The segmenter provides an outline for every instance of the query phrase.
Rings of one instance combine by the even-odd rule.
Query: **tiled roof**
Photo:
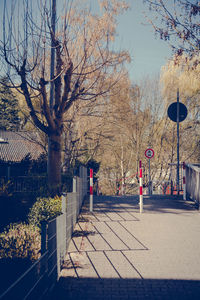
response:
[[[0,130],[0,160],[7,162],[19,162],[23,159],[28,155],[30,155],[31,159],[36,159],[44,152],[43,148],[36,142],[40,139],[39,138],[37,134],[33,132],[18,132],[4,131]]]

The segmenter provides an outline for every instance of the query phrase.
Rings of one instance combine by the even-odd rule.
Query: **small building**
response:
[[[36,132],[27,132],[21,131],[17,132],[7,131],[0,130],[0,178],[5,176],[9,178],[10,176],[25,175],[20,173],[24,171],[19,169],[19,165],[24,161],[24,167],[26,167],[26,162],[35,161],[43,154],[45,154],[45,149],[41,145],[41,140]]]

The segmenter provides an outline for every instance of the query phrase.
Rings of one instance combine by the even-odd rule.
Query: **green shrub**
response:
[[[28,217],[29,223],[38,226],[40,229],[41,225],[41,221],[47,221],[54,218],[58,216],[62,213],[62,202],[61,197],[56,196],[53,198],[49,198],[51,197],[45,198],[37,198],[37,200],[34,204],[30,210]]]
[[[40,233],[38,228],[32,225],[23,223],[19,223],[17,224],[10,224],[4,232],[0,233],[0,257],[1,259],[6,258],[12,258],[10,259],[19,258],[27,258],[32,261],[36,260],[39,258],[40,254],[41,244],[41,240]]]

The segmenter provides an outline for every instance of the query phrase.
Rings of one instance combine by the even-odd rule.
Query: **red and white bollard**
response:
[[[139,182],[140,186],[139,191],[139,197],[140,213],[144,212],[143,211],[143,186],[142,171],[142,165],[140,160],[139,165]]]
[[[94,211],[93,210],[93,169],[90,169],[90,212]]]
[[[183,162],[183,200],[186,200],[186,173],[185,166],[185,162]]]

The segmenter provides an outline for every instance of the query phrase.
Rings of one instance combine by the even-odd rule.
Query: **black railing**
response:
[[[22,176],[10,177],[9,179],[6,177],[1,177],[0,180],[1,188],[3,188],[3,185],[6,185],[10,192],[20,193],[21,192],[34,192],[38,191],[43,187],[47,185],[47,176],[30,176],[26,175],[28,176]]]
[[[5,291],[0,295],[0,299],[2,300],[11,299],[19,300],[26,299],[38,299],[38,295],[41,293],[42,287],[46,281],[47,276],[46,263],[48,255],[48,252],[45,252],[28,270],[24,273]]]
[[[43,191],[47,190],[47,185],[48,181],[47,179],[47,175],[41,176],[35,176],[28,175],[24,176],[17,176],[13,177],[13,176],[8,179],[7,177],[0,177],[0,188],[3,189],[3,186],[7,186],[8,192],[15,193],[39,193]],[[71,192],[72,190],[72,184],[73,178],[64,174],[62,174],[62,189],[66,191]]]

